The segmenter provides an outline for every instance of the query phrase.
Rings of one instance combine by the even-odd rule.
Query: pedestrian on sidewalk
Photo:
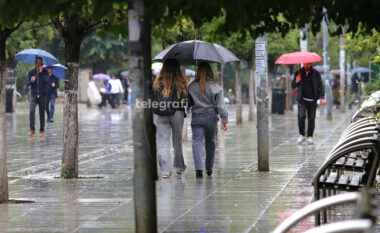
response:
[[[114,103],[111,97],[111,89],[112,87],[108,80],[104,80],[103,84],[100,90],[101,96],[102,96],[102,100],[98,107],[98,108],[102,109],[101,108],[106,106],[106,104],[107,100],[113,109],[116,108]]]
[[[224,132],[227,130],[228,116],[227,108],[224,101],[224,97],[222,89],[217,83],[211,68],[209,64],[204,62],[200,64],[194,81],[189,85],[189,107],[192,113],[192,119],[191,123],[192,133],[192,144],[193,156],[197,178],[203,178],[203,165],[202,160],[203,148],[202,150],[204,138],[205,142],[206,157],[205,164],[206,172],[208,176],[212,175],[215,154],[216,142],[216,137],[218,122],[218,115],[222,120]]]
[[[36,57],[35,62],[35,68],[29,71],[27,79],[26,84],[31,87],[30,104],[29,118],[30,124],[30,129],[29,136],[35,135],[35,111],[37,104],[39,108],[40,126],[40,137],[44,137],[45,117],[45,113],[47,98],[47,86],[49,79],[49,74],[47,70],[43,68],[43,61],[41,57]]]
[[[357,102],[359,102],[360,98],[359,93],[359,84],[361,80],[358,75],[359,74],[355,73],[354,74],[351,78],[351,99],[349,105],[349,109],[351,109],[353,104]]]
[[[115,74],[114,76],[113,74],[111,77],[111,81],[110,79],[109,82],[111,85],[111,89],[110,91],[112,100],[116,108],[117,107],[120,105],[120,97],[123,92],[124,91],[123,86],[120,80],[121,79],[116,78]]]
[[[124,90],[123,101],[124,103],[128,105],[129,91],[129,89],[131,85],[129,73],[128,75],[124,77],[122,82]]]
[[[158,160],[160,166],[162,179],[169,178],[171,175],[170,148],[170,138],[172,133],[173,146],[174,148],[174,168],[177,174],[180,175],[186,170],[186,166],[184,160],[182,148],[182,133],[185,115],[185,108],[187,104],[187,99],[188,91],[186,81],[180,69],[180,66],[177,60],[170,59],[164,62],[164,64],[154,83],[153,103],[152,105],[153,111],[156,116],[156,126],[157,130],[156,135],[156,140]]]
[[[47,99],[46,108],[47,118],[47,122],[54,122],[53,120],[55,108],[55,101],[58,95],[57,94],[57,90],[59,87],[59,80],[54,74],[53,76],[53,71],[51,66],[49,66],[48,65],[47,70],[49,74],[49,80],[47,86]],[[50,103],[50,107],[49,105]]]
[[[324,90],[324,86],[319,72],[312,67],[312,63],[303,63],[303,68],[297,71],[294,76],[295,77],[292,82],[292,87],[293,89],[297,88],[298,114],[298,121],[299,133],[298,144],[302,144],[305,140],[305,126],[306,114],[308,119],[307,140],[308,144],[313,144],[313,134],[315,126],[315,120],[317,104],[317,100],[324,99],[325,94]]]

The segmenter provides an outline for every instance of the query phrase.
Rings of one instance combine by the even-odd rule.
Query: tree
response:
[[[107,73],[108,70],[113,69],[120,69],[124,67],[129,56],[129,45],[127,40],[121,36],[114,36],[109,33],[105,36],[99,36],[95,34],[97,33],[93,33],[85,38],[81,47],[81,51],[80,66],[90,68],[92,69],[93,74],[98,73]]]
[[[6,59],[6,45],[7,41],[13,33],[19,29],[26,19],[33,19],[38,15],[42,15],[47,14],[48,11],[45,6],[50,6],[55,3],[48,3],[49,1],[41,0],[40,5],[34,4],[26,4],[25,2],[13,1],[4,1],[0,2],[0,107],[0,158],[0,202],[3,203],[8,201],[8,188],[7,165],[7,154],[6,131],[6,120],[5,111],[6,91],[5,87],[6,83],[5,77]]]
[[[255,41],[251,38],[250,34],[246,32],[247,33],[234,33],[229,36],[225,42],[225,46],[230,49],[233,53],[241,59],[243,59],[247,61],[250,72],[250,93],[251,97],[253,97],[254,90],[253,82],[254,77],[253,68],[253,61],[254,55],[253,57],[255,46]],[[235,83],[236,87],[236,104],[237,124],[242,124],[242,92],[241,87],[242,89],[240,74],[240,62],[237,62],[236,67],[236,77]],[[253,120],[253,101],[254,99],[250,97],[250,114],[249,116],[250,120]]]
[[[349,57],[357,59],[358,58],[363,58],[358,62],[366,66],[369,58],[373,64],[380,64],[380,34],[377,30],[373,29],[370,34],[363,34],[360,30],[356,33],[350,33],[346,34],[345,44]]]
[[[78,102],[77,98],[78,86],[78,78],[80,55],[80,47],[85,37],[97,30],[105,28],[109,30],[121,29],[111,24],[116,21],[121,22],[125,6],[119,4],[115,2],[101,1],[88,1],[83,0],[66,3],[62,5],[59,13],[52,22],[64,41],[65,47],[65,58],[67,69],[65,80],[69,80],[69,84],[66,89],[65,93],[64,108],[64,121],[63,150],[61,176],[65,178],[78,178],[78,136],[79,132],[78,117]]]
[[[13,26],[8,27],[0,24],[1,27],[0,32],[0,107],[0,131],[1,129],[0,136],[0,203],[8,202],[8,186],[7,163],[7,159],[6,126],[6,77],[5,73],[6,63],[6,42],[12,33],[20,27],[24,20],[21,20]]]
[[[197,34],[197,30],[194,26],[193,21],[187,17],[184,17],[181,12],[172,19],[167,21],[166,16],[169,12],[165,12],[161,19],[159,24],[155,24],[152,28],[152,35],[153,39],[162,43],[162,49],[172,44],[187,40],[191,40],[196,38]]]

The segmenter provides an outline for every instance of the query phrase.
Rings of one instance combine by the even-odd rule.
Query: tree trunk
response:
[[[249,86],[249,121],[254,121],[254,109],[255,91],[255,73],[253,69],[253,62],[251,61],[249,62],[248,63],[249,71],[250,75]]]
[[[241,124],[242,122],[242,90],[240,74],[240,61],[236,63],[236,68],[235,85],[236,99],[236,124]]]
[[[222,89],[222,92],[224,92],[223,83],[223,69],[222,64],[218,63],[217,66],[217,72],[218,82]]]
[[[151,108],[140,108],[136,106],[133,116],[133,129],[134,161],[135,166],[134,177],[134,195],[136,232],[143,233],[157,232],[157,222],[155,184],[157,177],[157,169],[155,136],[156,134],[153,122],[153,114]],[[148,100],[152,90],[153,82],[151,72],[151,32],[149,11],[144,0],[134,0],[132,9],[128,11],[129,21],[129,36],[131,56],[130,61],[130,68],[135,75],[138,92],[136,96],[136,103]]]
[[[65,76],[65,91],[63,123],[63,150],[62,163],[61,176],[65,178],[78,178],[78,140],[79,136],[78,113],[78,85],[79,63],[81,40],[77,41],[70,39],[64,38],[65,42],[65,54],[66,66],[68,69]]]
[[[0,203],[8,202],[8,187],[7,164],[7,153],[6,130],[7,132],[6,123],[6,88],[5,63],[5,59],[6,39],[1,37],[2,35],[0,34]]]

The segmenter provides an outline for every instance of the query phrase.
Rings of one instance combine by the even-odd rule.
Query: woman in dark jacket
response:
[[[186,99],[187,99],[187,83],[180,69],[180,66],[177,60],[166,60],[154,84],[154,96],[153,100],[158,105],[157,109],[153,107],[153,111],[156,116],[156,123],[157,131],[156,140],[158,160],[160,166],[162,178],[168,178],[171,176],[170,141],[171,133],[172,137],[174,149],[174,168],[177,174],[180,175],[185,171],[186,167],[183,156],[182,147],[182,132],[184,123]]]

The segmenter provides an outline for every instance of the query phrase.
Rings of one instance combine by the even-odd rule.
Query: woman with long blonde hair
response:
[[[206,175],[211,176],[213,168],[215,153],[215,144],[218,120],[218,114],[221,119],[223,124],[223,129],[227,131],[228,115],[227,107],[224,102],[224,97],[222,88],[216,83],[214,75],[209,64],[204,62],[199,65],[195,79],[189,86],[189,108],[191,108],[192,116],[192,120],[191,124],[192,130],[192,138],[193,140],[192,145],[194,162],[197,178],[203,178],[202,148],[204,138],[205,140],[206,158],[205,163]]]
[[[162,178],[169,178],[171,175],[170,148],[170,136],[172,136],[174,151],[174,168],[179,176],[185,171],[186,167],[183,156],[182,147],[182,135],[185,113],[185,107],[187,104],[187,99],[188,91],[186,81],[180,69],[180,66],[177,60],[168,60],[165,61],[161,70],[155,81],[154,86],[153,104],[152,108],[156,116],[156,125],[157,129],[156,140],[158,160],[160,166]]]

